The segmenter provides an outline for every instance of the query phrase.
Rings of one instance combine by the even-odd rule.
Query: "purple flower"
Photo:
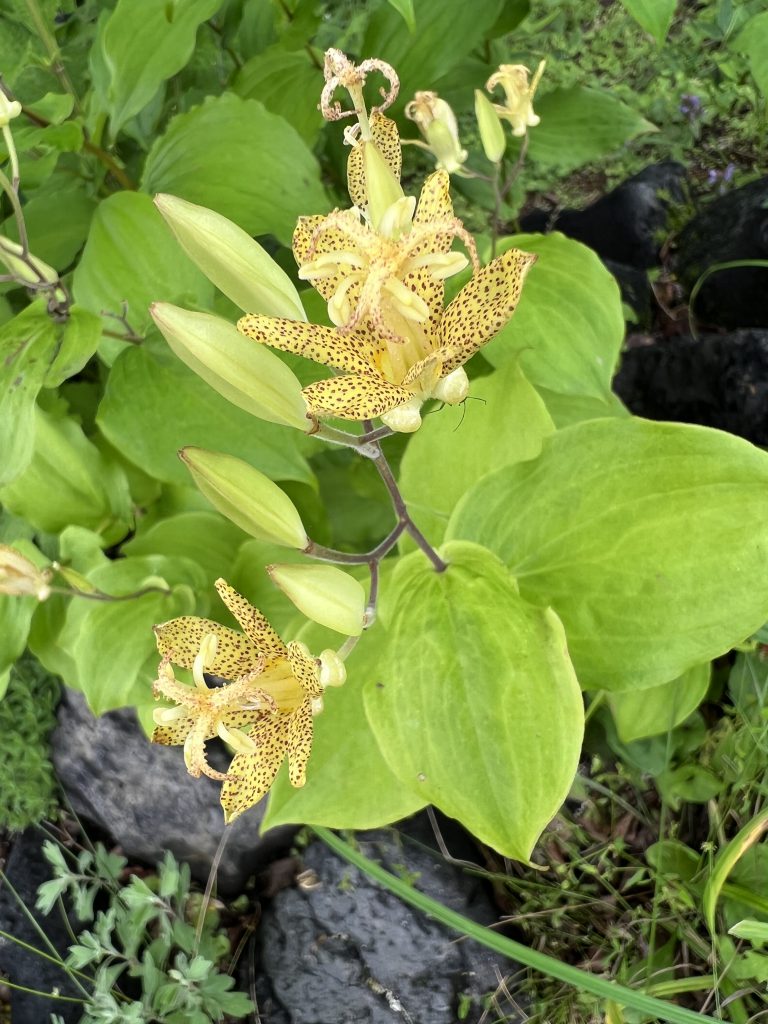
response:
[[[691,121],[693,121],[702,115],[702,103],[699,95],[686,93],[681,96],[681,101],[679,107],[680,112]]]

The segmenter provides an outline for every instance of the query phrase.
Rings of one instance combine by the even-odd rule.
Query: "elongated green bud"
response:
[[[216,212],[167,194],[158,194],[153,201],[185,252],[208,278],[243,311],[296,320],[307,320],[297,291],[288,276],[257,242],[236,224]]]
[[[246,532],[258,539],[301,550],[307,547],[309,542],[298,512],[288,496],[270,479],[247,463],[235,457],[187,445],[178,454],[190,471],[197,487],[215,508]]]
[[[506,146],[506,137],[499,117],[495,110],[493,105],[480,90],[475,90],[475,112],[481,141],[486,157],[493,163],[498,163],[503,156]]]
[[[299,380],[280,358],[264,346],[253,343],[228,322],[211,314],[191,312],[168,303],[153,303],[149,309],[153,319],[174,353],[191,369],[216,391],[233,404],[259,418],[307,432],[312,428]]]
[[[35,285],[48,285],[53,289],[59,282],[59,276],[56,270],[30,253],[25,261],[22,257],[23,249],[20,244],[4,236],[0,236],[0,261],[5,265],[9,272],[22,281]]]
[[[266,567],[270,576],[276,584],[305,616],[313,621],[349,636],[359,636],[363,629],[366,597],[363,586],[353,577],[346,572],[334,566],[325,564],[311,565],[281,564]]]

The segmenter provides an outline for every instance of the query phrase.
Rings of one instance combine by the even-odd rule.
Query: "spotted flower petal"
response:
[[[268,665],[274,658],[286,656],[287,651],[286,646],[268,622],[264,615],[222,579],[218,579],[215,584],[219,596],[238,622],[246,635],[260,655],[264,656]]]
[[[224,678],[233,679],[251,671],[259,653],[249,638],[214,621],[192,616],[183,616],[154,627],[158,650],[160,654],[181,668],[192,669],[205,637],[212,634],[218,639],[216,651],[208,671]]]
[[[318,416],[331,416],[352,420],[372,419],[381,415],[409,400],[413,396],[407,389],[390,383],[382,377],[349,374],[316,382],[305,388],[303,392],[311,412]]]
[[[452,347],[454,354],[444,362],[442,374],[446,375],[466,362],[476,351],[490,340],[510,319],[518,303],[525,278],[530,268],[536,262],[537,256],[518,249],[509,249],[477,272],[446,309],[442,319],[442,344]]]
[[[376,349],[367,332],[359,331],[344,336],[334,329],[304,322],[257,315],[247,315],[238,322],[238,329],[247,336],[263,344],[300,355],[324,365],[354,373],[370,373],[370,365],[373,360]]]

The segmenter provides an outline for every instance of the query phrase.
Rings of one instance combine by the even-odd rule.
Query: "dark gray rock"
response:
[[[657,340],[652,344],[628,350],[623,354],[619,371],[613,382],[614,390],[634,414],[653,419],[693,423],[722,429],[745,438],[758,445],[768,446],[768,330],[745,330],[722,334],[706,334],[697,339],[689,337],[670,337]]]
[[[43,856],[41,848],[44,837],[38,829],[30,828],[14,837],[5,872],[14,888],[59,953],[62,959],[66,958],[70,938],[60,915],[56,909],[46,918],[33,909],[38,887],[52,875],[50,866]],[[57,991],[61,996],[82,998],[82,994],[73,984],[64,970],[45,958],[39,956],[0,936],[0,973],[12,983],[41,992]],[[11,1024],[39,1024],[49,1021],[51,1012],[59,1014],[67,1024],[75,1024],[82,1016],[82,1004],[58,999],[51,999],[11,989]],[[9,889],[0,880],[0,929],[27,944],[51,953]]]
[[[564,209],[552,218],[544,211],[534,211],[521,218],[521,228],[525,231],[558,231],[589,246],[602,258],[629,267],[644,269],[656,266],[659,261],[659,248],[669,231],[670,209],[685,200],[685,168],[673,160],[650,166],[627,180],[583,210]]]
[[[304,853],[304,867],[317,875],[317,886],[283,890],[265,911],[260,932],[260,1011],[271,1024],[456,1024],[460,1020],[475,1024],[483,1015],[483,1000],[496,991],[500,979],[516,971],[516,965],[461,937],[406,904],[340,858],[321,843],[315,841]],[[400,877],[411,878],[420,891],[485,925],[498,920],[481,882],[448,863],[423,843],[433,841],[421,818],[407,825],[410,836],[389,829],[355,834],[361,851]],[[523,1018],[504,1005],[510,1022]]]
[[[679,236],[676,266],[679,278],[689,293],[703,272],[713,265],[736,260],[768,259],[768,175],[747,185],[718,197],[706,205],[686,226]],[[742,267],[714,272],[704,283],[695,304],[696,319],[701,324],[730,328],[768,327],[768,268]]]
[[[193,875],[204,883],[224,828],[223,815],[219,801],[220,785],[205,777],[196,780],[186,773],[181,748],[150,744],[131,709],[121,709],[95,719],[80,694],[66,690],[59,709],[59,724],[52,737],[52,758],[59,780],[76,813],[105,830],[129,857],[155,864],[167,850],[190,865]],[[263,803],[242,816],[229,828],[229,837],[217,873],[219,892],[231,896],[243,890],[248,878],[287,846],[294,831],[289,828],[271,830],[264,839],[257,833],[263,810]]]

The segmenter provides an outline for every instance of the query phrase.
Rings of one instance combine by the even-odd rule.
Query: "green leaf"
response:
[[[733,49],[747,54],[751,72],[764,98],[768,99],[768,11],[764,11],[755,15],[748,20],[731,44]]]
[[[299,134],[309,146],[314,143],[324,123],[315,103],[310,102],[309,98],[319,94],[323,85],[322,71],[312,61],[306,49],[288,53],[281,45],[274,45],[248,60],[238,72],[231,88],[240,98],[258,100],[268,111],[285,119]]]
[[[378,675],[364,684],[365,711],[383,754],[393,772],[420,797],[463,823],[474,835],[506,856],[527,861],[538,837],[565,798],[577,767],[583,729],[583,707],[576,678],[567,654],[562,626],[553,611],[536,609],[523,601],[505,567],[489,552],[471,543],[447,544],[441,552],[450,565],[438,575],[420,551],[403,558],[382,596],[381,619],[389,639]]]
[[[654,38],[659,45],[663,44],[673,19],[676,6],[676,0],[621,0],[622,4],[639,25]]]
[[[201,570],[187,559],[172,559],[161,556],[148,556],[110,562],[90,573],[90,581],[104,592],[115,595],[132,593],[149,584],[169,587],[171,594],[149,593],[142,597],[115,602],[71,600],[58,644],[72,660],[74,674],[64,678],[67,684],[83,692],[92,711],[98,715],[119,706],[152,704],[151,686],[159,663],[152,626],[157,623],[195,611],[194,593],[206,586]]]
[[[74,276],[74,292],[77,302],[98,316],[104,311],[120,315],[123,302],[128,303],[127,318],[133,331],[143,335],[151,323],[148,308],[152,301],[169,301],[184,306],[211,308],[214,288],[181,250],[148,196],[138,193],[120,192],[101,202],[93,219],[87,243]],[[103,317],[104,328],[112,332],[125,333],[122,325],[113,318]],[[122,342],[112,340],[106,351],[112,358],[126,347]]]
[[[36,407],[34,432],[35,444],[33,456],[27,468],[9,485],[0,490],[0,501],[11,511],[25,518],[38,529],[50,533],[58,533],[71,523],[99,532],[105,544],[113,543],[123,537],[128,530],[131,517],[131,503],[127,481],[121,468],[113,461],[108,459],[87,439],[80,426],[68,417],[52,415]]]
[[[197,445],[243,458],[274,480],[294,480],[310,483],[313,477],[296,444],[297,432],[253,418],[221,397],[172,355],[162,361],[143,348],[130,347],[114,362],[96,419],[106,438],[127,458],[158,479],[170,483],[188,484],[188,471],[177,457],[178,450],[185,445]]]
[[[707,428],[630,419],[593,420],[560,431],[547,441],[539,459],[504,468],[480,481],[462,500],[449,525],[447,537],[472,540],[493,550],[511,569],[526,600],[554,608],[566,628],[569,650],[583,687],[613,690],[658,686],[697,664],[721,655],[755,631],[768,617],[768,456],[742,439]]]
[[[182,69],[193,54],[198,26],[211,17],[222,4],[222,0],[186,0],[182,3],[164,3],[159,0],[119,0],[103,31],[103,55],[110,78],[107,97],[111,131],[114,137],[125,122],[138,113],[152,100],[162,83]]]
[[[768,829],[768,809],[764,809],[748,821],[732,839],[722,847],[718,854],[704,889],[702,900],[702,909],[710,933],[715,934],[715,915],[718,901],[729,876],[735,869],[739,861]]]
[[[618,286],[595,253],[581,244],[556,232],[548,235],[517,235],[503,240],[502,250],[515,246],[538,254],[539,259],[529,272],[516,314],[482,353],[496,367],[519,358],[523,370],[531,382],[559,393],[587,396],[611,402],[610,382],[616,369],[625,329]]]
[[[97,204],[79,181],[70,181],[57,174],[23,206],[30,250],[34,255],[61,272],[71,264],[86,240],[91,220]],[[15,218],[11,216],[1,226],[0,233],[18,242],[18,229]]]
[[[58,331],[47,312],[44,300],[38,300],[0,328],[0,435],[3,439],[3,447],[0,453],[0,485],[7,484],[21,473],[30,462],[34,448],[34,417],[35,401],[54,355]]]
[[[70,308],[69,317],[60,334],[57,348],[54,357],[48,367],[43,383],[44,388],[57,387],[82,369],[97,350],[101,337],[101,323],[98,317],[92,313],[75,305]]]
[[[229,578],[231,568],[241,545],[246,541],[248,535],[222,516],[212,512],[188,512],[162,519],[147,529],[139,531],[135,537],[122,547],[122,553],[131,556],[162,554],[172,557],[184,557],[196,562],[202,567],[209,586],[219,577]]]
[[[173,119],[164,135],[157,140],[147,158],[142,186],[148,192],[166,192],[213,209],[234,221],[252,235],[273,234],[284,244],[289,244],[299,215],[326,212],[329,202],[322,186],[318,162],[296,130],[283,118],[270,112],[258,101],[224,93]]]
[[[380,6],[373,13],[368,23],[360,54],[373,55],[390,63],[398,74],[401,86],[395,109],[401,109],[417,90],[436,87],[436,83],[460,63],[484,38],[497,19],[501,5],[498,0],[476,0],[472,4],[461,0],[413,0],[414,18],[419,31],[412,35],[399,11],[389,4]]]
[[[363,703],[363,687],[376,681],[389,638],[383,628],[377,623],[360,641],[347,660],[348,678],[343,687],[327,689],[323,697],[324,707],[322,714],[315,716],[312,752],[308,766],[308,784],[299,790],[290,785],[286,765],[282,769],[272,789],[262,826],[264,830],[286,823],[326,825],[335,828],[366,829],[388,824],[414,813],[424,805],[425,799],[416,794],[393,774],[383,757],[366,718]],[[319,654],[320,646],[312,640],[320,631],[313,626],[302,631],[299,638]]]
[[[416,28],[416,24],[413,0],[387,0],[391,7],[398,12],[405,22],[410,32],[414,33]]]
[[[667,683],[639,690],[612,693],[609,702],[620,740],[624,743],[666,733],[685,720],[699,705],[704,698],[710,684],[711,668],[709,661],[692,667],[679,677]]]
[[[462,494],[488,473],[505,465],[536,457],[541,450],[543,438],[554,431],[554,425],[541,399],[522,373],[515,361],[490,375],[473,381],[469,400],[461,407],[444,406],[440,411],[426,417],[421,428],[410,440],[401,463],[399,480],[402,494],[417,524],[433,544],[441,542],[450,515]]]
[[[752,919],[745,919],[732,926],[729,930],[729,934],[739,938],[748,940],[753,945],[760,945],[768,943],[768,923],[763,922]]]
[[[610,93],[589,87],[576,86],[558,89],[536,98],[535,109],[542,122],[529,131],[528,157],[533,161],[558,168],[561,172],[569,171],[607,155],[640,134],[656,130],[653,125]]]

